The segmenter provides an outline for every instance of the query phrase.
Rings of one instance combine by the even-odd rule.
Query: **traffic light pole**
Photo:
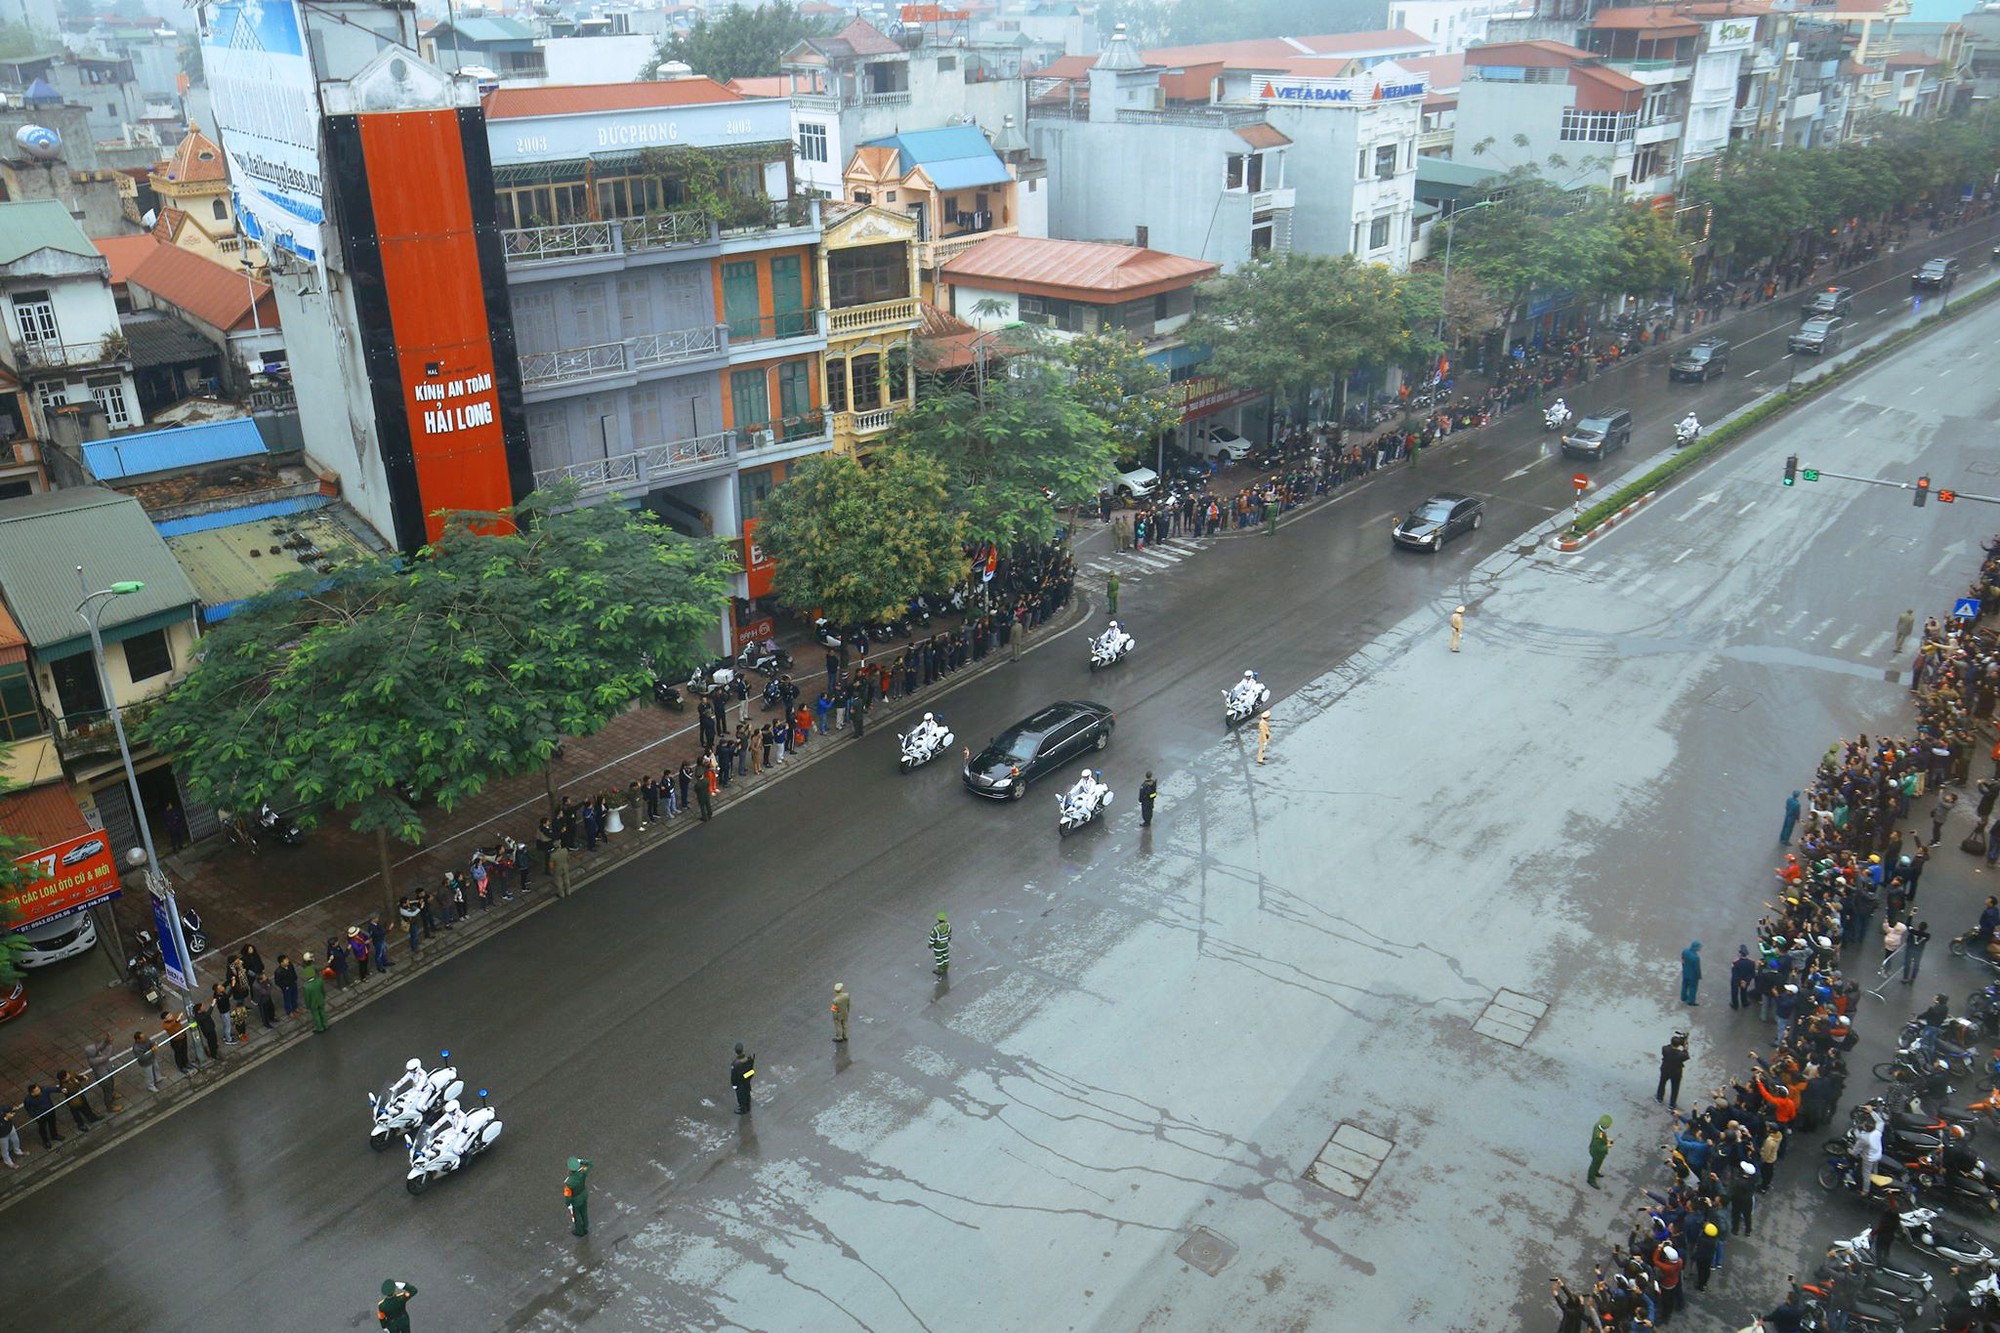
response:
[[[1918,493],[1920,497],[1935,494],[1941,503],[1951,503],[1960,499],[2000,505],[2000,496],[1983,495],[1945,488],[1932,489],[1928,475],[1920,478],[1915,483],[1841,473],[1813,468],[1798,464],[1794,455],[1788,462],[1786,484],[1790,485],[1793,472],[1803,473],[1806,480],[1811,481],[1827,478],[1846,480]],[[1922,504],[1924,499],[1918,498],[1917,503]]]

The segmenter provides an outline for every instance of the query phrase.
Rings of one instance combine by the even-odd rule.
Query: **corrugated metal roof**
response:
[[[146,368],[165,365],[185,365],[221,355],[221,349],[185,323],[170,317],[148,319],[128,318],[121,321],[121,328],[127,339],[129,355],[135,366]]]
[[[519,21],[502,17],[470,17],[439,24],[426,35],[450,50],[449,36],[455,34],[469,41],[478,43],[532,41],[536,35],[533,27]]]
[[[259,306],[257,320],[266,330],[278,327],[278,316],[270,285],[248,279],[242,270],[232,269],[178,246],[161,244],[129,274],[126,281],[226,333],[253,325],[251,310],[253,294]]]
[[[907,132],[867,141],[862,147],[889,148],[899,153],[901,171],[905,174],[920,166],[936,187],[945,191],[1006,182],[1010,179],[1006,167],[977,126],[958,126]]]
[[[126,435],[86,443],[81,446],[87,466],[98,480],[108,482],[180,470],[233,459],[267,456],[268,450],[254,421],[248,417]]]
[[[91,827],[82,814],[70,789],[65,783],[58,782],[0,796],[0,832],[26,841],[33,850],[40,850],[90,832]]]
[[[337,514],[337,504],[311,497],[320,503],[309,511],[263,516],[164,538],[207,608],[204,618],[209,623],[226,618],[240,603],[270,590],[280,578],[312,565],[298,558],[315,550],[337,564],[351,563],[376,553]],[[296,534],[310,539],[310,548],[285,545]]]
[[[540,116],[569,115],[742,101],[742,96],[706,77],[636,83],[589,85],[548,85],[536,87],[501,87],[485,97],[484,106],[488,121]]]
[[[1321,57],[1328,64],[1337,63],[1337,58],[1421,54],[1435,50],[1435,43],[1405,28],[1369,32],[1249,39],[1145,50],[1141,55],[1149,66],[1184,66],[1218,61],[1233,69],[1261,69],[1277,67],[1301,57]]]
[[[198,600],[195,590],[135,498],[90,485],[0,501],[0,590],[30,644],[39,652],[62,657],[88,632],[75,609],[82,596],[74,566],[81,563],[93,591],[119,580],[138,579],[147,585],[141,592],[107,599],[100,621],[106,632],[168,612],[193,609]]]
[[[150,232],[133,235],[93,238],[92,243],[110,264],[109,282],[115,286],[123,284],[132,272],[160,243]]]
[[[1149,249],[1102,243],[1000,235],[986,240],[950,260],[942,271],[953,281],[976,286],[982,279],[1004,284],[1007,289],[1095,295],[1109,299],[1129,299],[1161,290],[1190,285],[1220,272],[1220,265]]]
[[[52,249],[91,259],[101,258],[99,252],[63,204],[54,200],[30,200],[0,203],[0,264],[11,264],[39,250]]]

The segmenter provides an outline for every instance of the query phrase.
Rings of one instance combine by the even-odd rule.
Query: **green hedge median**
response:
[[[1961,299],[1931,319],[1889,335],[1883,341],[1856,354],[1851,360],[1786,389],[1777,391],[1704,434],[1701,440],[1631,482],[1624,484],[1585,511],[1567,528],[1571,537],[1582,536],[1642,496],[1657,489],[1739,439],[1772,416],[1808,400],[1920,336],[1926,335],[1968,310],[2000,297],[2000,281],[1991,281],[1979,290]]]

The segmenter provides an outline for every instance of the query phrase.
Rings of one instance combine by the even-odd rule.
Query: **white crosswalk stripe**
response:
[[[1142,577],[1153,572],[1163,572],[1214,544],[1215,538],[1173,539],[1167,543],[1142,550],[1094,553],[1079,563],[1083,573],[1099,576],[1115,573],[1122,579],[1129,577]]]

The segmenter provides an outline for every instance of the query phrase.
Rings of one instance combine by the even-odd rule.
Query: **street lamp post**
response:
[[[1452,244],[1455,232],[1454,219],[1461,213],[1496,205],[1498,200],[1488,199],[1456,209],[1445,217],[1447,239],[1442,278],[1444,286],[1448,290]],[[1444,304],[1444,293],[1441,291],[1441,309],[1436,331],[1437,340],[1443,342],[1446,319]]]
[[[77,567],[79,587],[84,594],[76,609],[88,627],[99,686],[111,717],[146,860],[146,878],[149,892],[165,904],[167,929],[171,932],[184,970],[184,992],[189,1004],[198,992],[195,963],[187,944],[172,886],[160,867],[121,716],[106,667],[100,620],[102,610],[110,598],[138,593],[146,586],[139,580],[122,580],[95,591],[89,590],[82,565]]]

